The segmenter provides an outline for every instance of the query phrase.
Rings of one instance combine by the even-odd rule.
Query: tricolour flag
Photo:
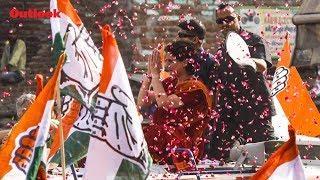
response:
[[[61,55],[56,69],[52,77],[37,97],[35,101],[25,113],[13,128],[7,140],[0,150],[0,179],[35,179],[36,177],[41,160],[45,152],[44,146],[48,137],[51,118],[51,113],[54,103],[56,85],[65,55]]]
[[[297,70],[294,66],[290,67],[291,61],[289,38],[288,34],[285,39],[286,40],[284,46],[282,50],[281,57],[274,75],[273,83],[272,88],[271,95],[276,97],[276,100],[278,100],[286,116],[290,123],[296,131],[298,135],[299,134],[316,137],[320,135],[320,114],[317,108],[311,98],[308,91]]]
[[[85,126],[89,131],[85,133],[77,131],[74,127],[75,122],[84,119],[85,117],[88,122],[88,116],[83,117],[83,109],[90,115],[89,108],[91,108],[93,99],[97,92],[102,65],[102,61],[100,59],[100,53],[94,45],[91,39],[83,25],[79,17],[72,6],[69,0],[51,0],[51,9],[59,9],[62,19],[51,19],[52,31],[52,35],[54,36],[53,61],[64,51],[68,54],[68,61],[63,68],[62,81],[61,83],[62,93],[69,94],[63,97],[62,117],[63,135],[65,142],[65,156],[66,164],[69,165],[75,162],[85,156],[87,152],[89,141],[89,136],[90,130],[87,124]],[[55,133],[53,139],[50,152],[48,157],[51,162],[59,164],[60,162],[60,153],[59,151],[61,142],[60,133]],[[61,34],[65,37],[62,39]]]
[[[266,179],[273,180],[304,180],[305,176],[303,167],[296,142],[295,132],[292,127],[289,127],[289,133],[290,139],[285,143],[270,156],[268,160],[259,170],[252,178],[252,180],[268,180]]]
[[[109,26],[107,25],[102,28],[103,48],[103,54],[104,60],[103,67],[97,100],[94,114],[92,115],[93,125],[92,123],[91,135],[85,170],[84,179],[114,179],[120,177],[127,179],[138,179],[145,178],[148,173],[149,168],[151,164],[141,125],[142,119],[139,115],[136,107],[123,62],[115,39]]]
[[[65,154],[65,162],[67,166],[75,163],[85,157],[87,153],[89,144],[90,134],[89,136],[90,130],[89,124],[85,124],[90,122],[91,112],[87,108],[82,105],[75,99],[65,95],[62,99],[62,121],[64,142]],[[55,133],[52,139],[52,143],[50,151],[48,158],[51,163],[60,164],[61,160],[61,153],[60,149],[61,143],[60,133]],[[77,125],[80,120],[80,122],[84,121],[83,127],[87,127],[84,130],[77,128]],[[58,129],[55,130],[58,131]]]
[[[66,63],[64,64],[61,77],[61,82],[60,86],[62,94],[67,94],[77,99],[89,108],[94,104],[94,99],[97,92],[100,79],[100,75],[102,66],[102,56],[89,35],[76,11],[69,0],[51,0],[50,5],[51,11],[55,10],[60,12],[60,18],[51,18],[52,37],[55,38],[57,33],[59,33],[65,43],[65,50],[67,57]]]
[[[76,121],[86,121],[82,119],[86,119],[88,122],[88,115],[83,117],[83,110],[86,110],[87,115],[92,113],[83,105],[77,100],[68,95],[62,97],[62,121],[61,119],[63,130],[63,136],[65,141],[65,156],[66,164],[69,165],[82,158],[87,152],[89,141],[89,135],[85,133],[88,133],[91,131],[84,133],[76,131],[78,129],[73,128]],[[59,164],[60,162],[60,155],[58,151],[60,149],[61,143],[60,133],[53,133],[52,143],[50,148],[50,152],[48,157],[51,162]],[[59,55],[65,51],[65,47],[62,39],[59,32],[55,36],[53,46],[53,52],[52,61],[55,66],[56,62],[56,57],[61,56]],[[55,132],[58,132],[58,127],[56,127]],[[88,125],[86,124],[86,128],[88,129]]]
[[[73,126],[74,123],[77,119],[79,115],[81,105],[78,101],[74,99],[69,96],[65,96],[63,99],[64,101],[66,100],[71,103],[67,103],[68,107],[63,108],[63,111],[65,108],[66,112],[62,112],[63,115],[61,120],[63,129],[63,136],[65,140],[68,138],[71,133],[70,131]],[[52,142],[49,155],[48,158],[51,159],[57,152],[60,149],[61,143],[60,133],[58,133],[58,128],[57,126],[56,131],[57,133],[54,134],[52,140]]]
[[[89,144],[90,135],[91,127],[90,129],[91,115],[91,111],[87,108],[79,103],[76,99],[72,98],[69,96],[64,96],[62,106],[62,116],[63,136],[65,140],[64,144],[65,148],[65,161],[67,166],[75,163],[84,157],[87,153]],[[60,163],[61,152],[59,151],[61,142],[60,134],[56,133],[53,138],[53,140],[50,152],[49,157],[50,162],[58,164]]]
[[[37,175],[37,179],[45,180],[47,179],[46,176],[47,178],[46,167],[47,167],[46,164],[47,164],[46,157],[47,156],[43,155],[40,162]],[[36,96],[38,96],[41,92],[43,89],[43,76],[40,74],[36,74],[36,76],[35,77],[37,86],[36,91]],[[59,59],[58,57],[56,61],[60,60]],[[47,147],[45,146],[44,146],[45,148]]]
[[[80,160],[87,155],[89,143],[91,128],[92,121],[91,116],[92,115],[90,110],[69,96],[64,96],[63,99],[62,112],[62,116],[63,136],[65,140],[64,147],[65,145],[65,161],[67,166],[75,163]],[[60,149],[60,134],[58,133],[54,135],[52,144],[49,156],[50,162],[58,164],[60,163],[60,157],[61,157],[59,149]]]

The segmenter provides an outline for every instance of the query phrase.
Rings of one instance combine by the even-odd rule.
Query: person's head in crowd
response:
[[[180,29],[180,30],[178,33],[179,38],[183,40],[188,40],[192,42],[193,42],[197,49],[202,47],[202,45],[204,42],[205,35],[206,31],[204,26],[200,21],[193,19],[189,19],[191,20],[185,20],[179,23],[178,25]]]
[[[9,39],[10,43],[13,43],[17,40],[18,36],[18,31],[17,33],[18,29],[16,28],[11,28],[8,32],[8,41]]]
[[[240,17],[237,13],[236,15],[234,8],[231,5],[222,3],[223,4],[220,4],[216,10],[216,22],[218,26],[218,27],[224,35],[228,35],[226,34],[231,31],[236,31],[236,32],[240,30],[240,24],[239,19],[240,21]]]
[[[194,75],[197,67],[197,65],[195,62],[194,58],[196,54],[196,50],[194,45],[192,41],[184,40],[180,39],[168,44],[165,48],[166,55],[165,56],[166,65],[166,69],[172,74],[179,78],[179,77],[183,76]]]
[[[27,94],[24,94],[19,97],[16,102],[16,109],[18,118],[21,118],[26,111],[30,106],[30,105],[34,103],[36,96],[34,94],[30,94],[31,93]]]

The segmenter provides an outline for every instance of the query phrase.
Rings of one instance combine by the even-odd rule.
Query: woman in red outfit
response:
[[[203,133],[207,126],[208,116],[212,103],[212,99],[207,88],[202,81],[194,76],[196,65],[193,59],[197,54],[191,42],[179,40],[167,45],[165,49],[165,59],[168,69],[173,76],[160,81],[160,68],[161,66],[159,50],[154,50],[149,62],[148,74],[144,78],[138,97],[137,104],[141,112],[145,109],[154,109],[150,117],[151,123],[144,127],[144,133],[149,149],[149,151],[155,162],[172,164],[172,151],[175,148],[187,148],[192,151],[196,159],[200,159],[202,154],[204,144]]]

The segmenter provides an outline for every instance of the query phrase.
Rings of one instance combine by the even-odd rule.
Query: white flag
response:
[[[123,62],[115,40],[109,26],[106,25],[102,30],[103,44],[103,52],[104,62],[96,105],[94,114],[92,116],[91,136],[87,158],[84,179],[113,179],[116,177],[121,177],[135,179],[139,179],[147,175],[150,164],[150,157],[148,152],[141,125],[142,119],[139,115],[136,107]]]
[[[51,23],[52,35],[53,39],[59,32],[65,43],[65,51],[67,55],[67,60],[63,67],[61,78],[61,83],[60,87],[62,91],[81,101],[85,105],[89,108],[92,106],[93,100],[98,90],[98,85],[100,81],[100,76],[102,65],[102,56],[92,40],[89,34],[69,0],[51,0],[50,5],[51,11],[59,11],[60,18],[54,17],[50,19]]]

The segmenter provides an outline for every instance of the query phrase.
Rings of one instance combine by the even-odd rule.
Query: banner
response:
[[[272,57],[279,57],[282,48],[283,40],[283,35],[285,32],[289,32],[291,37],[290,44],[294,44],[296,33],[296,28],[292,21],[293,15],[299,10],[296,8],[273,8],[275,9],[259,7],[257,8],[249,7],[240,7],[242,8],[237,10],[241,16],[240,21],[241,27],[260,36],[265,39],[268,43],[270,52]]]
[[[51,114],[54,103],[54,99],[56,95],[55,89],[56,91],[57,79],[58,79],[62,64],[65,58],[64,54],[60,56],[59,62],[53,76],[46,85],[37,97],[34,103],[29,108],[21,118],[17,124],[13,127],[7,140],[0,150],[0,179],[36,179],[40,163],[45,153],[45,145],[49,134],[49,130],[51,119]]]
[[[103,55],[104,59],[102,75],[94,114],[92,116],[92,124],[90,141],[86,164],[84,179],[114,179],[118,177],[126,179],[145,179],[148,173],[151,164],[149,155],[141,124],[142,118],[138,113],[134,100],[123,62],[115,39],[109,26],[102,27],[103,47]]]
[[[91,108],[94,103],[94,99],[97,92],[100,79],[100,75],[102,66],[102,56],[92,40],[89,34],[69,0],[51,0],[50,5],[51,10],[57,9],[60,13],[61,18],[51,18],[52,37],[56,37],[57,32],[60,34],[64,42],[67,59],[62,71],[60,88],[62,93],[67,94],[75,98],[85,105],[86,107]]]

